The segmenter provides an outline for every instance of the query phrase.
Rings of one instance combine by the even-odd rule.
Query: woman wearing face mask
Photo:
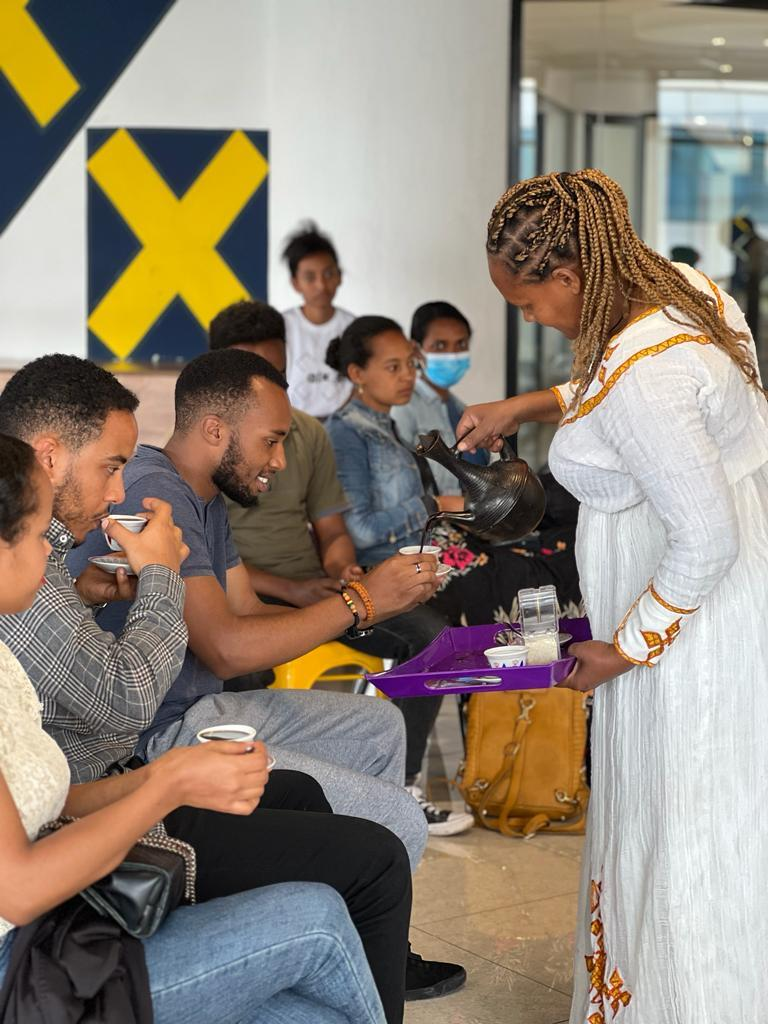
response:
[[[94,928],[81,926],[76,939],[50,941],[44,1006],[24,982],[28,976],[21,968],[9,1007],[2,1006],[17,965],[13,955],[20,929],[115,869],[138,837],[180,805],[248,815],[258,804],[267,779],[266,751],[262,743],[223,742],[173,749],[144,769],[71,787],[67,759],[41,726],[41,704],[20,664],[5,645],[0,643],[0,1016],[4,1021],[53,1020],[125,1021],[148,1020],[147,988],[155,1024],[220,1022],[225,1024],[286,1021],[307,1024],[383,1024],[385,1017],[358,936],[339,895],[324,884],[282,883],[174,910],[156,933],[142,943],[139,961],[133,939],[128,942],[132,956],[117,960],[117,950],[94,936]],[[45,537],[52,516],[52,489],[30,446],[0,433],[0,616],[28,609],[42,583],[50,547]],[[57,832],[38,839],[41,828],[62,812],[80,819]],[[114,993],[131,965],[131,1002]],[[46,961],[45,945],[24,956]],[[72,973],[66,976],[61,957]]]
[[[420,435],[438,429],[446,444],[453,445],[457,426],[465,408],[464,403],[450,390],[464,378],[470,366],[470,346],[472,331],[468,320],[456,307],[445,301],[433,301],[421,305],[413,314],[410,336],[417,347],[421,365],[421,372],[416,380],[412,397],[408,403],[393,407],[392,418],[403,441],[413,449]],[[458,479],[442,466],[432,463],[431,467],[439,492],[445,495],[461,495]],[[469,455],[468,460],[481,465],[487,465],[489,455],[483,449]]]

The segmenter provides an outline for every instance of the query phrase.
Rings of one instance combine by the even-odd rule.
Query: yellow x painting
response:
[[[268,140],[265,131],[114,128],[88,130],[88,357],[120,367],[184,361],[205,350],[207,325],[220,309],[238,299],[267,296],[267,220]]]

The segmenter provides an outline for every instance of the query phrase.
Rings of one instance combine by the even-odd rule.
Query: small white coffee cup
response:
[[[137,515],[109,514],[106,518],[118,523],[126,529],[135,534],[140,533],[146,526],[148,521],[145,517]],[[116,551],[122,550],[121,545],[105,533],[106,540],[111,550]]]
[[[493,667],[518,667],[527,664],[527,648],[519,645],[511,645],[507,646],[496,646],[485,650],[484,654],[489,664]]]
[[[453,571],[452,567],[444,563],[438,563],[436,574],[438,578],[442,578],[448,575]]]
[[[441,550],[440,546],[426,545],[422,548],[418,545],[410,545],[399,548],[399,553],[404,555],[423,554],[439,557]]]
[[[203,743],[214,741],[234,741],[245,742],[254,740],[256,736],[256,729],[240,724],[218,724],[199,731],[196,736],[198,742]]]
[[[199,743],[207,743],[213,741],[229,741],[246,742],[254,740],[256,736],[256,730],[251,727],[239,724],[225,724],[209,727],[201,730],[195,735]],[[268,755],[266,769],[269,773],[274,767],[276,762],[274,757]]]

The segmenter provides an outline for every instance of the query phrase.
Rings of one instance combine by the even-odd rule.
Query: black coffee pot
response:
[[[503,543],[521,539],[536,528],[544,515],[546,501],[543,487],[539,479],[524,460],[518,457],[505,439],[500,459],[487,466],[481,466],[465,461],[455,448],[448,448],[437,430],[420,436],[415,454],[435,461],[455,475],[465,496],[465,511],[438,513],[435,518],[459,521],[472,532],[495,543]]]

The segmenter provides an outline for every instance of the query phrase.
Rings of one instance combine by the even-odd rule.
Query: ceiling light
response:
[[[724,74],[730,74],[733,70],[733,65],[725,63],[720,65],[719,66],[719,71]]]
[[[754,137],[748,134],[744,134],[742,138],[743,144],[747,147],[752,147],[754,143]]]
[[[720,36],[716,36],[711,39],[712,45],[718,47],[722,47],[726,45],[726,41],[725,37]]]
[[[707,118],[702,115],[698,115],[693,118],[694,123],[698,126],[703,126],[707,124]]]

